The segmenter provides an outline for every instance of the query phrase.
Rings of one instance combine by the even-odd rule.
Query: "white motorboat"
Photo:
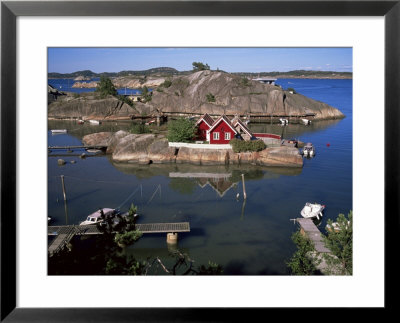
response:
[[[322,216],[323,215],[322,213],[325,207],[325,205],[323,205],[315,203],[311,203],[307,202],[304,207],[301,211],[301,215],[305,218],[315,218],[315,217],[319,220]]]
[[[336,222],[333,222],[332,225],[327,224],[326,227],[327,230],[331,232],[338,232],[342,229],[338,226],[340,225]],[[350,221],[347,221],[347,225],[345,225],[345,229],[349,229],[348,228],[350,225]]]
[[[289,123],[288,120],[289,119],[280,118],[279,120],[282,125],[287,125]]]
[[[306,125],[310,125],[311,124],[311,120],[310,120],[303,118],[300,120]]]
[[[97,120],[89,120],[89,123],[93,125],[99,125],[101,122]]]
[[[53,135],[56,134],[63,134],[67,133],[67,129],[52,129],[51,132]]]
[[[99,223],[104,221],[105,218],[111,216],[115,213],[116,210],[111,208],[102,208],[93,213],[88,216],[86,220],[80,223],[80,225],[90,225]],[[103,217],[102,215],[103,212]]]
[[[303,155],[307,157],[313,157],[315,154],[315,149],[313,145],[311,144],[313,143],[306,143],[306,144],[303,149]]]

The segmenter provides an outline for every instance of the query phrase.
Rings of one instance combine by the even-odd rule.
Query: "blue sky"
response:
[[[180,71],[191,70],[193,61],[207,63],[211,69],[218,69],[230,72],[257,72],[286,71],[303,69],[308,70],[337,71],[352,72],[352,48],[241,48],[236,48],[48,48],[48,72],[68,73],[83,70],[91,70],[96,73],[107,72],[118,72],[124,70],[144,70],[156,67],[171,67]]]

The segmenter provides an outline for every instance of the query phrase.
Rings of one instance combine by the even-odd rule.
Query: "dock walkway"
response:
[[[317,227],[313,222],[312,219],[302,218],[297,218],[296,221],[300,226],[300,232],[304,235],[308,236],[314,246],[315,251],[310,253],[309,256],[312,260],[315,266],[322,274],[327,275],[343,275],[343,274],[339,265],[328,264],[324,255],[333,258],[337,257],[331,253],[333,252],[330,249],[326,248],[323,239],[322,234]]]
[[[56,236],[56,238],[49,244],[48,248],[48,252],[50,257],[65,247],[72,239],[76,235],[94,235],[103,234],[99,230],[96,225],[68,225],[64,226],[48,226],[48,236]],[[189,222],[181,222],[177,223],[152,223],[136,224],[136,229],[144,234],[151,233],[173,233],[190,232],[190,227]]]

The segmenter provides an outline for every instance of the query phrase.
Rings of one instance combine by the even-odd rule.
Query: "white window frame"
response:
[[[219,140],[220,136],[219,138],[219,132],[213,132],[213,140]]]
[[[231,133],[230,132],[226,132],[225,135],[225,140],[230,140],[231,138]]]

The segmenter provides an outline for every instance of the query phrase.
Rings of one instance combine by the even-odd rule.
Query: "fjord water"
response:
[[[336,107],[346,115],[345,119],[315,122],[310,125],[292,124],[284,127],[274,124],[249,124],[252,130],[277,133],[288,139],[297,138],[304,142],[312,142],[316,149],[316,157],[304,160],[304,167],[300,169],[270,168],[247,165],[235,166],[194,166],[182,164],[166,165],[155,165],[114,164],[108,156],[78,158],[83,151],[74,151],[75,156],[62,156],[68,164],[58,167],[56,154],[68,154],[64,152],[52,152],[48,159],[48,213],[53,219],[52,225],[77,224],[100,207],[119,207],[123,210],[127,210],[131,202],[138,206],[138,223],[175,222],[190,221],[191,232],[179,234],[178,249],[188,254],[195,262],[195,266],[212,262],[222,265],[225,275],[289,275],[286,263],[296,249],[290,237],[297,228],[290,219],[301,217],[300,212],[306,202],[318,202],[327,206],[319,228],[323,232],[328,219],[335,220],[339,213],[347,214],[352,208],[352,80],[281,79],[276,82],[284,88],[292,87],[299,93]],[[65,121],[49,121],[49,129],[69,129],[68,134],[48,136],[48,145],[79,145],[84,134],[100,131],[113,131],[130,128],[130,122],[107,122],[100,126],[80,125]],[[127,249],[126,253],[141,259],[158,256],[167,263],[172,261],[166,242],[166,234],[148,234]],[[67,198],[67,208],[64,204],[60,176],[64,174]],[[243,200],[241,174],[244,174],[247,200]]]

